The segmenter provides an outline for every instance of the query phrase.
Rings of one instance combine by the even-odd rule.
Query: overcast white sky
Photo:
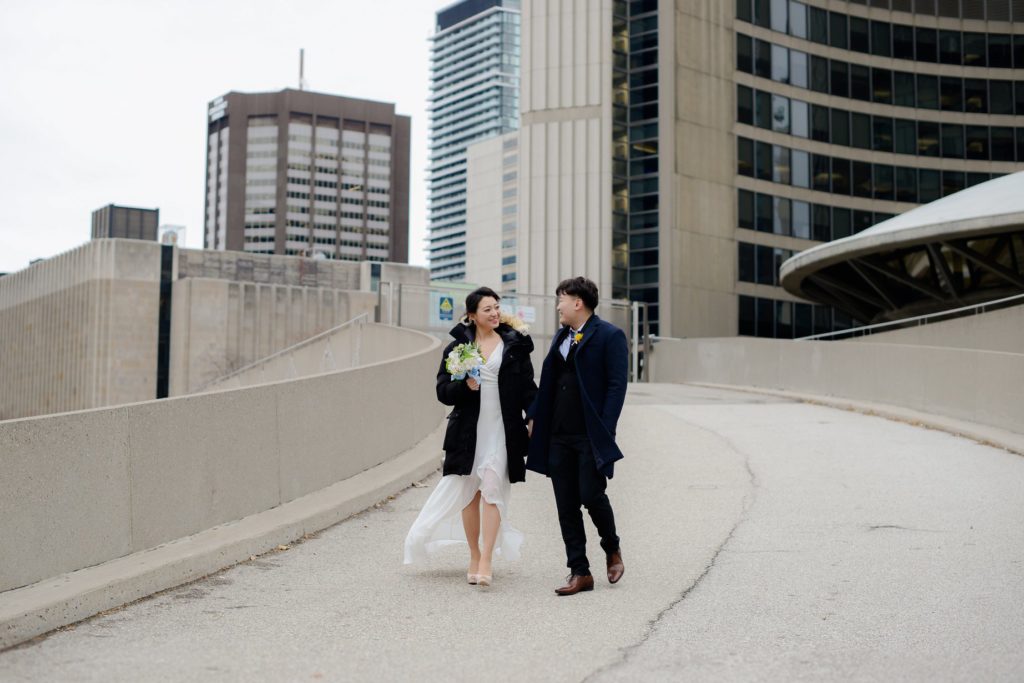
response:
[[[204,204],[206,104],[229,90],[259,92],[297,86],[299,48],[306,49],[306,79],[310,90],[396,103],[398,113],[412,116],[410,219],[410,261],[425,265],[427,105],[430,42],[436,12],[452,0],[313,0],[297,4],[270,0],[101,0],[0,2],[0,273],[21,270],[35,257],[50,257],[89,240],[91,211],[110,203],[160,209],[160,223],[187,226],[186,246],[201,248]]]

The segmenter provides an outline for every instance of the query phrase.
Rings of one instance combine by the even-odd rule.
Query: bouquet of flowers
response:
[[[446,371],[451,375],[453,380],[463,380],[467,375],[479,381],[480,377],[480,367],[484,362],[479,346],[476,342],[458,344],[448,355],[446,361]]]

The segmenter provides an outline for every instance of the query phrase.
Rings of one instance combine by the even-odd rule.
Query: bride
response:
[[[520,319],[500,313],[500,297],[490,288],[479,288],[466,297],[466,316],[450,333],[454,339],[444,351],[436,385],[437,398],[444,404],[452,407],[445,436],[443,476],[409,531],[405,543],[405,564],[421,561],[444,545],[468,542],[470,557],[467,579],[470,584],[491,585],[493,553],[508,559],[517,559],[524,535],[509,524],[508,509],[512,483],[525,481],[525,464],[529,440],[524,414],[537,393],[530,354],[535,347]],[[484,361],[479,368],[479,380],[470,375],[456,381],[445,368],[448,354],[460,344],[477,343]]]

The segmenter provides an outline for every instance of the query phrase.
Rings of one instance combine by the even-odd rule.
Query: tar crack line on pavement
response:
[[[696,430],[704,432],[725,443],[730,451],[738,455],[748,475],[749,492],[744,495],[742,508],[739,517],[724,540],[715,550],[710,560],[698,577],[654,617],[649,621],[642,637],[633,644],[620,648],[620,658],[592,672],[583,679],[584,683],[626,664],[634,652],[648,641],[656,632],[661,621],[678,606],[696,589],[715,566],[720,555],[731,541],[739,528],[748,518],[748,513],[755,503],[759,482],[757,477],[750,465],[749,456],[741,450],[728,438],[707,428],[684,419],[672,412],[673,417]],[[654,409],[662,410],[661,406],[650,406]]]

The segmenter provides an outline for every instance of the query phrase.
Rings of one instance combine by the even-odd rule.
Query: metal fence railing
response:
[[[796,341],[835,340],[853,337],[866,336],[879,332],[924,325],[973,314],[979,314],[987,311],[1010,306],[1024,304],[1024,294],[1020,294],[986,302],[913,317],[815,335],[797,338]]]
[[[452,327],[463,317],[465,297],[477,287],[461,283],[436,283],[425,285],[381,281],[379,288],[379,322],[419,330],[445,340]],[[535,345],[534,364],[539,372],[539,363],[559,328],[555,296],[525,293],[500,293],[502,310],[519,316],[529,327]],[[630,376],[633,381],[645,381],[642,369],[650,352],[646,304],[635,302],[605,299],[599,304],[597,313],[605,320],[619,327],[625,332],[630,343]]]

